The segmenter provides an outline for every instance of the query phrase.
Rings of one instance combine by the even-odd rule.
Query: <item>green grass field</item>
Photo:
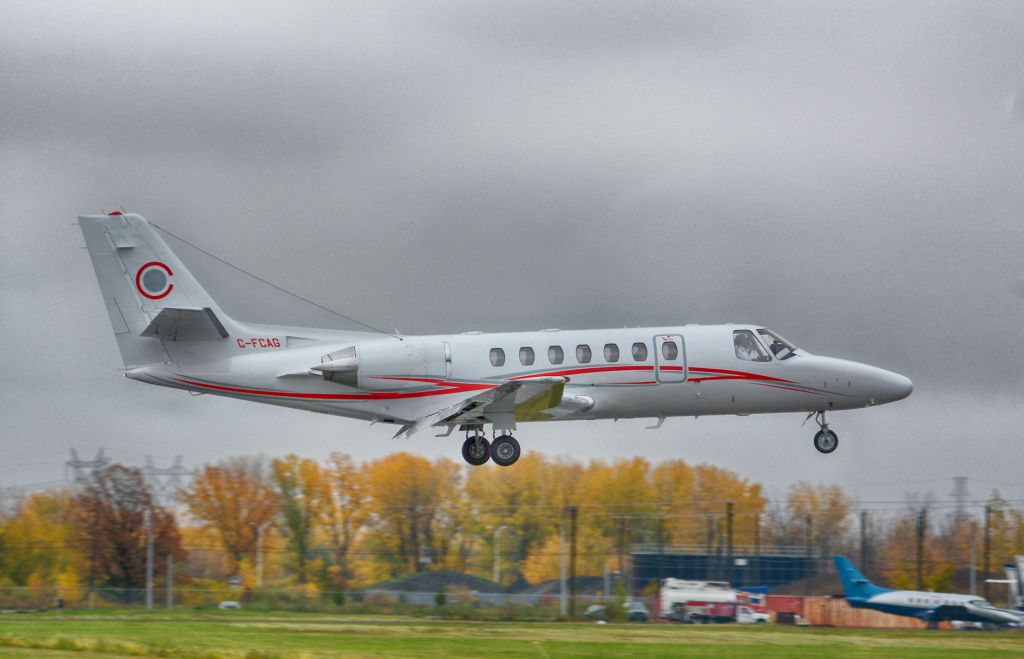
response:
[[[692,656],[755,656],[759,657],[846,656],[952,657],[973,656],[1024,656],[1024,631],[980,632],[848,630],[773,626],[681,626],[654,624],[592,624],[447,621],[393,616],[367,616],[288,613],[272,614],[241,611],[209,612],[184,611],[171,613],[131,611],[93,613],[72,611],[62,616],[51,614],[0,614],[0,656],[81,657],[148,656],[242,657],[395,656],[469,657]]]

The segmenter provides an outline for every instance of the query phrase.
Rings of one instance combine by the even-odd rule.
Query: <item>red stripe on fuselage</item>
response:
[[[217,391],[247,395],[320,400],[355,401],[388,400],[427,397],[482,391],[497,387],[500,383],[485,383],[453,382],[435,378],[392,376],[382,376],[377,379],[413,382],[435,385],[437,389],[407,392],[374,392],[353,394],[297,392],[254,389],[201,382],[179,378],[171,379],[186,385]],[[689,382],[701,382],[719,380],[745,380],[772,387],[765,382],[773,382],[800,385],[793,381],[748,372],[720,369],[694,367],[689,369],[690,373],[715,374],[708,377],[689,378]],[[649,365],[618,365],[577,368],[535,373],[510,378],[511,381],[524,380],[541,377],[571,376],[611,372],[652,372],[656,367]],[[654,381],[630,382],[596,383],[614,385],[657,385]],[[682,371],[682,366],[659,366],[659,371]],[[816,392],[786,387],[774,386],[777,388],[820,395]]]
[[[705,381],[727,379],[735,379],[756,380],[798,384],[792,381],[774,377],[747,372],[721,369],[693,367],[688,370],[693,373],[701,373],[714,374],[714,377],[698,378],[691,378],[690,381]]]

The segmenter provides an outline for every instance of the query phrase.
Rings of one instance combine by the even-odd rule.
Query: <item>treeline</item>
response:
[[[863,560],[870,575],[904,587],[948,588],[985,531],[980,516],[945,514],[927,505],[912,505],[891,515],[857,514],[853,500],[839,487],[801,482],[792,486],[783,500],[769,502],[759,485],[717,466],[673,460],[652,464],[641,458],[586,463],[545,457],[534,452],[507,470],[491,466],[470,469],[446,459],[432,460],[402,452],[361,464],[338,452],[322,462],[291,455],[278,459],[236,458],[203,466],[179,495],[178,511],[158,507],[139,470],[114,464],[96,472],[85,487],[33,494],[0,520],[0,586],[57,587],[65,599],[75,600],[91,589],[139,589],[145,584],[147,533],[151,530],[157,583],[173,561],[175,582],[199,587],[234,580],[246,587],[297,587],[309,592],[350,590],[419,571],[444,569],[490,577],[497,561],[503,583],[542,581],[559,577],[566,511],[576,509],[578,575],[627,569],[631,545],[688,546],[720,550],[731,526],[733,546],[806,546],[827,559],[840,551]],[[1024,550],[1024,514],[994,494],[988,503],[991,570]],[[920,572],[915,547],[923,541]],[[982,552],[975,552],[978,568],[983,564]]]

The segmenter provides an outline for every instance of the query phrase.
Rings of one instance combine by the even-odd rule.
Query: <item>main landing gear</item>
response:
[[[830,429],[827,423],[824,411],[819,411],[808,415],[808,420],[811,416],[815,416],[815,422],[819,425],[820,429],[815,435],[813,441],[815,449],[824,454],[828,454],[834,452],[838,446],[839,441],[836,433]]]
[[[490,459],[500,466],[507,467],[515,463],[521,455],[521,449],[517,440],[511,434],[504,434],[497,436],[489,443],[481,430],[469,430],[462,447],[462,456],[467,463],[476,466],[482,465]]]

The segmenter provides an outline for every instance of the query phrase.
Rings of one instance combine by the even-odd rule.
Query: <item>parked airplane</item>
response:
[[[873,609],[897,615],[915,617],[928,622],[929,628],[935,628],[941,620],[1003,624],[1018,624],[1024,621],[1024,615],[1019,611],[997,608],[983,598],[971,595],[887,589],[875,585],[856,569],[845,556],[835,556],[835,564],[843,585],[845,596],[851,607]]]
[[[904,398],[912,392],[912,382],[902,375],[863,364],[807,353],[761,325],[695,325],[643,328],[415,336],[264,325],[238,321],[224,313],[142,216],[118,213],[78,217],[128,377],[151,384],[397,425],[396,437],[438,426],[448,436],[457,428],[466,433],[461,453],[466,461],[477,466],[491,460],[504,467],[516,462],[522,450],[511,433],[524,421],[654,417],[660,426],[667,416],[805,412],[821,427],[813,439],[818,452],[832,453],[839,439],[826,423],[826,412],[883,404]],[[485,425],[492,426],[492,441],[484,436]]]

